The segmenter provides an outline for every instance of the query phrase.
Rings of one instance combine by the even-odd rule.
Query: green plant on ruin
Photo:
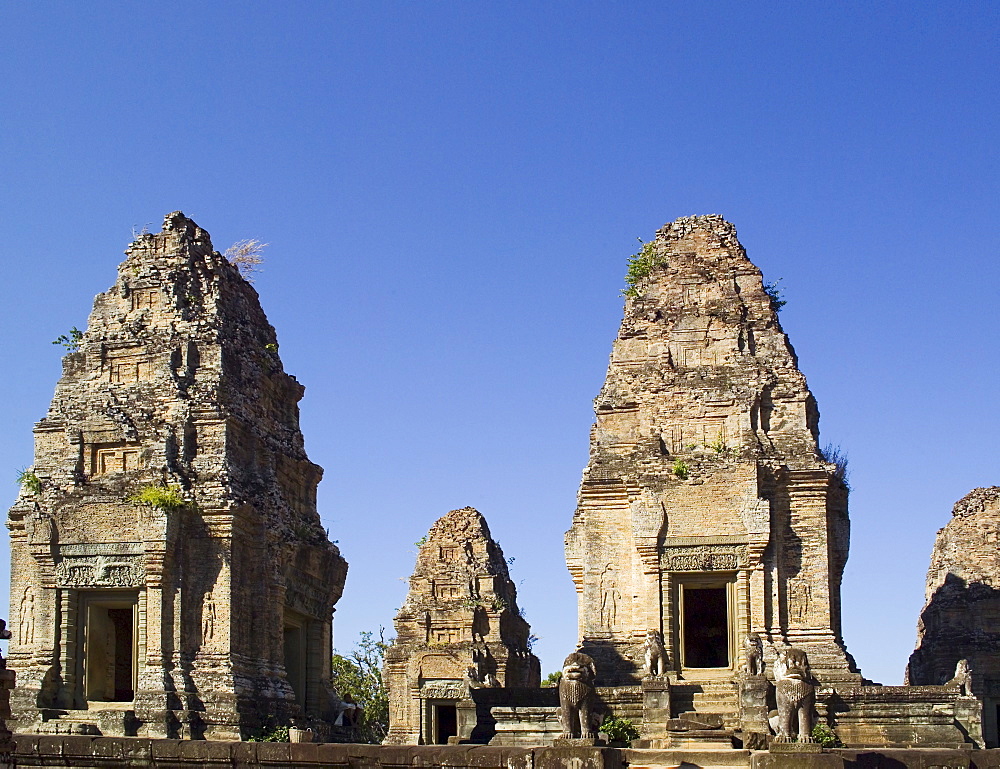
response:
[[[599,731],[605,733],[608,737],[609,741],[616,742],[626,743],[639,738],[640,734],[630,719],[626,718],[616,718],[607,713],[602,723]]]
[[[67,334],[60,335],[51,344],[63,346],[67,351],[72,352],[78,351],[83,338],[83,332],[74,326]]]
[[[707,448],[712,449],[715,453],[720,454],[727,453],[729,449],[721,430],[715,441],[711,443],[707,444]]]
[[[177,510],[185,506],[187,502],[182,495],[181,487],[175,484],[167,485],[148,484],[141,487],[136,493],[129,496],[127,501],[159,509],[165,512]]]
[[[268,245],[256,239],[247,239],[236,242],[224,252],[224,257],[237,268],[243,278],[250,283],[254,282],[253,277],[259,270],[264,260],[262,255],[263,251]]]
[[[42,484],[40,478],[29,468],[22,468],[18,473],[16,481],[21,488],[30,493],[36,495],[40,493]]]
[[[675,461],[672,467],[673,474],[680,480],[686,480],[689,476],[690,469],[686,462],[678,458]]]
[[[774,281],[763,284],[763,289],[769,298],[772,309],[776,312],[780,312],[783,306],[787,305],[787,300],[784,299],[784,290],[779,285],[783,278],[779,278]]]
[[[265,345],[265,351],[272,353],[278,353],[278,344],[274,343],[269,343]]]
[[[289,726],[269,725],[257,731],[245,740],[249,742],[289,742]]]
[[[641,238],[637,238],[641,245],[640,250],[629,257],[627,272],[625,277],[626,287],[621,293],[624,297],[635,298],[639,296],[638,284],[644,279],[649,276],[654,268],[665,263],[665,258],[656,247],[656,241],[643,242]]]
[[[423,547],[426,543],[428,539],[427,535],[425,535],[418,540],[413,544],[418,548]]]
[[[839,748],[844,746],[834,730],[826,724],[818,723],[812,728],[811,737],[824,748]]]

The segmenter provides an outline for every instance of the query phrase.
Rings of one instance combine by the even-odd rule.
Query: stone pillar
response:
[[[767,700],[770,684],[766,676],[743,674],[739,680],[739,711],[741,728],[743,735],[744,748],[754,750],[766,749],[769,739],[768,709]]]
[[[643,736],[647,738],[661,736],[666,729],[668,721],[672,718],[671,697],[669,679],[665,676],[651,676],[643,679],[641,683],[643,698]]]

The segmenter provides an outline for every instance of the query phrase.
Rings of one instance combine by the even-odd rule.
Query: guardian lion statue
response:
[[[593,659],[589,656],[580,652],[573,652],[563,662],[562,675],[558,686],[560,702],[560,720],[562,728],[562,737],[567,739],[582,738],[594,738],[592,719],[594,684],[596,677],[596,669]]]
[[[746,674],[753,676],[764,675],[763,643],[758,633],[748,633],[744,639],[743,646],[745,658]]]
[[[644,644],[644,651],[646,670],[647,676],[661,676],[666,674],[668,667],[668,660],[660,632],[656,630],[648,630]]]
[[[811,679],[806,651],[792,647],[779,647],[773,667],[778,715],[777,726],[777,736],[780,741],[791,742],[797,740],[793,725],[797,726],[797,738],[799,742],[812,742],[811,732],[815,699],[815,687]]]

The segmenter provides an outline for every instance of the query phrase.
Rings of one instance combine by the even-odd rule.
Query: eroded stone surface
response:
[[[483,515],[469,507],[449,512],[433,525],[419,550],[406,601],[395,618],[396,639],[388,651],[383,674],[390,696],[390,731],[386,744],[410,744],[444,742],[449,730],[443,719],[457,718],[454,736],[468,737],[476,722],[469,689],[483,687],[539,687],[541,665],[529,649],[530,625],[520,616],[515,589],[499,544],[493,540]]]
[[[601,684],[637,683],[642,670],[642,642],[649,630],[662,633],[671,672],[692,680],[736,667],[737,650],[745,634],[756,631],[768,642],[767,655],[773,660],[773,643],[805,648],[820,680],[860,681],[841,639],[840,585],[849,545],[847,489],[836,466],[826,461],[818,449],[818,411],[758,270],[748,259],[732,225],[715,215],[680,218],[657,232],[654,249],[660,261],[626,301],[623,323],[614,344],[606,382],[595,402],[596,421],[573,524],[566,537],[566,559],[579,596],[579,628],[584,650],[596,659]],[[696,616],[699,605],[719,620]],[[729,707],[736,708],[735,689]]]
[[[1000,558],[1000,487],[976,488],[956,503],[951,520],[938,533],[931,557],[926,584],[925,603],[919,619],[916,648],[910,658],[907,670],[907,681],[912,684],[943,684],[953,679],[960,660],[968,660],[972,692],[983,700],[988,732],[995,733],[997,705],[1000,701]]]
[[[331,613],[343,589],[347,565],[325,533],[316,509],[316,487],[323,471],[306,457],[297,416],[303,387],[282,369],[275,333],[262,311],[255,291],[212,245],[208,233],[178,211],[166,216],[161,234],[145,234],[130,245],[114,286],[98,297],[77,351],[69,352],[48,413],[37,425],[34,472],[40,488],[25,487],[10,512],[13,630],[9,660],[20,676],[13,698],[16,722],[23,731],[37,723],[40,713],[102,724],[102,732],[239,738],[271,717],[280,722],[300,712],[321,723],[337,703],[329,686]],[[184,504],[174,509],[139,504],[129,499],[149,486],[174,490]]]

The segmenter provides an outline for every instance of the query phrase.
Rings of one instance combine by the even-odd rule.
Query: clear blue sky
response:
[[[440,514],[470,504],[484,513],[507,555],[547,673],[576,643],[575,600],[561,550],[587,453],[592,410],[620,318],[625,259],[664,222],[683,215],[719,212],[735,223],[750,255],[770,279],[783,278],[788,304],[781,317],[821,408],[823,439],[843,445],[851,460],[853,539],[844,590],[847,644],[869,677],[897,683],[913,644],[930,549],[954,502],[973,487],[1000,483],[997,402],[998,5],[994,3],[366,2],[6,3],[0,15],[0,306],[6,374],[0,380],[4,416],[0,455],[0,503],[14,500],[14,472],[32,461],[31,425],[44,415],[61,367],[55,336],[85,323],[94,295],[110,286],[133,230],[180,208],[210,232],[218,249],[250,236],[271,243],[257,289],[278,333],[285,367],[307,387],[301,419],[310,457],[325,468],[321,512],[351,566],[336,618],[336,646],[347,652],[360,630],[388,626],[403,599],[418,540]]]

